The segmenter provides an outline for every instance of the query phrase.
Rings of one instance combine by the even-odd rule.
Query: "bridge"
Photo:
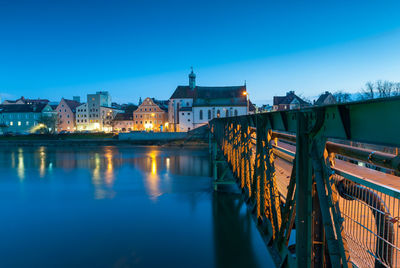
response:
[[[214,119],[209,123],[210,131],[210,154],[212,158],[215,190],[226,184],[234,183],[238,184],[276,266],[283,267],[400,267],[399,221],[400,217],[400,129],[400,98],[389,98],[302,109]]]

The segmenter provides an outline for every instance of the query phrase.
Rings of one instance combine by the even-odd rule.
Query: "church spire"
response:
[[[189,85],[190,89],[194,90],[192,89],[194,89],[196,85],[195,80],[196,80],[196,76],[194,72],[193,71],[193,67],[191,67],[191,73],[189,75]]]

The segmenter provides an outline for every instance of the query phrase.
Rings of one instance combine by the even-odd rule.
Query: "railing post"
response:
[[[310,151],[310,138],[308,132],[308,120],[303,112],[297,112],[297,131],[296,154],[296,202],[296,253],[297,267],[311,267],[312,236],[311,232],[312,214],[312,165],[309,153]]]

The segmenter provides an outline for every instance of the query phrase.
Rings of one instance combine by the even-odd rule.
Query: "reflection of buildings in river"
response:
[[[24,152],[22,148],[18,148],[18,159],[17,174],[19,178],[21,181],[24,180],[25,176],[25,171],[24,156]]]
[[[213,224],[215,255],[216,267],[257,267],[256,258],[252,245],[251,226],[251,218],[247,213],[242,211],[243,206],[246,206],[240,194],[218,192],[214,192],[212,198]]]
[[[39,150],[39,161],[40,159],[39,174],[42,179],[45,175],[46,167],[46,154],[45,147],[40,147]]]
[[[155,151],[151,151],[149,155],[146,160],[146,163],[148,163],[150,167],[150,171],[145,178],[146,188],[151,199],[154,201],[162,194],[159,183],[160,183],[160,178],[157,172],[157,156],[156,158],[157,153]]]
[[[196,176],[209,177],[209,161],[208,157],[201,156],[183,155],[177,155],[171,154],[167,156],[157,151],[151,151],[147,157],[138,157],[134,158],[130,161],[134,166],[136,168],[144,172],[153,173],[154,170],[158,172],[158,174],[163,173],[168,173],[185,176]],[[151,161],[152,158],[155,161]]]

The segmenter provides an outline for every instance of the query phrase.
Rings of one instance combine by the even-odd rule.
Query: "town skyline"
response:
[[[251,99],[258,104],[271,102],[273,96],[292,90],[311,100],[327,90],[332,92],[343,90],[352,93],[358,92],[368,81],[384,80],[397,81],[400,70],[400,48],[396,45],[400,39],[400,22],[396,19],[399,3],[390,0],[384,4],[371,1],[335,2],[335,6],[312,3],[293,3],[289,5],[269,2],[253,2],[247,4],[221,1],[213,4],[208,1],[186,6],[177,1],[166,3],[151,1],[145,3],[120,1],[110,4],[102,1],[78,3],[73,1],[52,3],[38,2],[33,3],[14,1],[3,1],[0,12],[0,21],[3,28],[0,46],[0,95],[2,99],[13,99],[23,96],[32,98],[46,97],[52,100],[78,95],[83,96],[88,92],[103,90],[109,91],[117,102],[128,100],[136,102],[139,96],[146,97],[142,92],[166,100],[177,85],[184,85],[187,72],[192,65],[198,75],[198,85],[242,85],[246,79]],[[373,19],[368,19],[368,14],[373,14]]]

